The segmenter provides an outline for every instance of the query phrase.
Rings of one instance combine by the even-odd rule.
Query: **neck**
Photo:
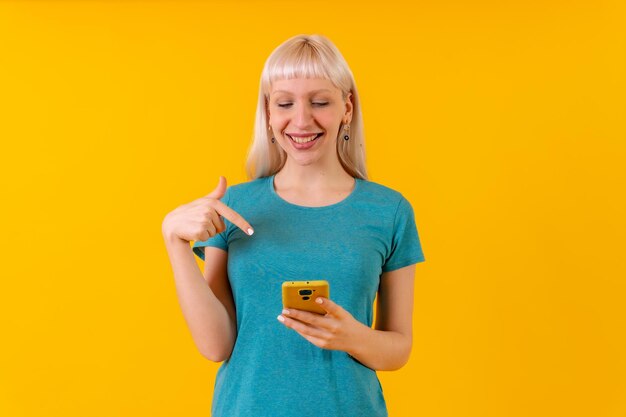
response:
[[[337,163],[325,167],[321,167],[314,164],[305,166],[294,164],[288,159],[283,167],[275,176],[275,181],[280,184],[280,188],[287,189],[316,190],[334,188],[341,184],[350,184],[354,181],[352,176],[346,172],[337,160]]]

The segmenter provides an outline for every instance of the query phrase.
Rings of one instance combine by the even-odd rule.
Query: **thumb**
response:
[[[219,182],[217,187],[210,193],[206,196],[212,198],[219,199],[224,195],[227,187],[226,177],[220,176]]]
[[[322,307],[326,312],[337,317],[342,317],[345,310],[340,306],[328,298],[322,297],[316,297],[316,303]]]

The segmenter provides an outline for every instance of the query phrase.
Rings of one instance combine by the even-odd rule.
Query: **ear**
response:
[[[345,117],[349,118],[347,119],[349,120],[351,119],[351,115],[353,111],[352,94],[353,93],[349,92],[346,99],[346,110]]]

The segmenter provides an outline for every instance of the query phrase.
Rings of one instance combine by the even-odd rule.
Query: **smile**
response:
[[[320,137],[324,133],[319,133],[319,134],[306,137],[293,137],[287,134],[288,137],[293,141],[297,143],[302,144],[307,143],[316,139]]]
[[[290,139],[290,141],[293,147],[298,150],[306,150],[312,148],[316,144],[318,139],[324,134],[322,133],[316,135],[308,137],[300,138],[295,138],[287,135]]]

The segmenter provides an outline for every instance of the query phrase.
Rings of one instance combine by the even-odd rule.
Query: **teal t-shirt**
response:
[[[275,318],[282,312],[282,282],[290,280],[327,280],[330,285],[329,298],[352,314],[354,318],[371,327],[373,318],[373,305],[382,273],[420,262],[425,260],[418,235],[411,205],[399,192],[371,181],[356,178],[356,184],[350,195],[338,203],[321,207],[307,207],[289,203],[276,193],[272,175],[228,187],[221,201],[243,216],[255,230],[250,237],[224,217],[226,230],[205,241],[198,241],[193,244],[193,252],[204,261],[204,246],[218,247],[228,252],[227,271],[236,309],[237,337],[231,356],[221,364],[216,376],[212,409],[212,417],[388,417],[385,400],[376,371],[362,364],[344,351],[323,349],[311,343],[294,330],[287,327]]]

